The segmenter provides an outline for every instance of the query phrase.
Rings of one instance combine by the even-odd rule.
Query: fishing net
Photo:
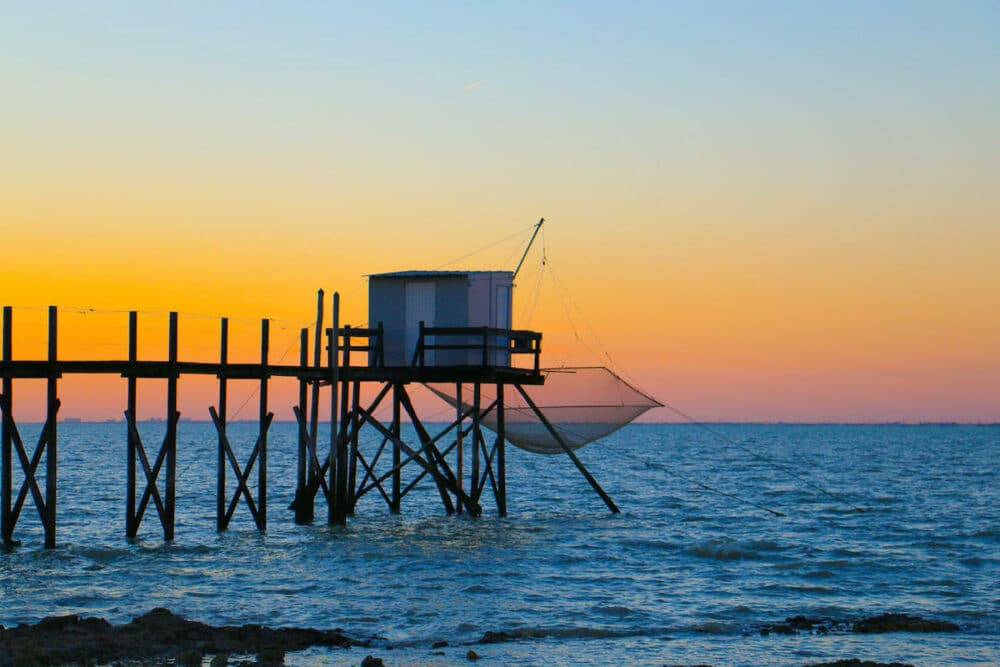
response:
[[[569,447],[574,450],[616,431],[652,408],[662,406],[659,402],[640,391],[605,367],[543,369],[545,384],[536,386],[525,386],[524,390]],[[563,452],[562,447],[515,388],[508,388],[504,394],[505,404],[504,411],[506,439],[521,449],[540,454],[558,454]],[[454,385],[427,385],[432,392],[455,407],[458,403]],[[495,398],[494,385],[482,385],[481,406],[487,407]],[[493,410],[481,420],[484,426],[496,431],[497,411]],[[462,408],[470,407],[471,392],[467,387],[463,394]]]

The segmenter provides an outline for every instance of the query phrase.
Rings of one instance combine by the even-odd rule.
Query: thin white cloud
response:
[[[464,87],[463,92],[468,93],[474,90],[487,82],[486,80],[480,80],[469,84]]]

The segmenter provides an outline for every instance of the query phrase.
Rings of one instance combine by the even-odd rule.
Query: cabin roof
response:
[[[455,277],[471,275],[493,274],[498,273],[512,273],[511,271],[503,270],[490,271],[476,270],[452,270],[448,271],[436,270],[408,270],[374,274],[368,274],[368,278],[401,278],[418,277],[422,278],[441,277]]]

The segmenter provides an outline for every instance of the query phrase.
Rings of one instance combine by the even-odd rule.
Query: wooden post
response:
[[[129,539],[133,538],[137,535],[138,525],[136,518],[136,462],[137,458],[136,443],[131,434],[132,428],[128,426],[127,443],[127,497],[126,520],[126,534]],[[129,371],[127,383],[127,413],[126,418],[131,421],[135,419],[137,404],[137,382],[134,365],[137,361],[137,312],[132,310],[129,314],[129,336],[128,351]]]
[[[226,526],[226,518],[227,492],[226,488],[227,466],[225,447],[227,416],[227,390],[228,378],[227,374],[229,325],[228,318],[221,319],[220,343],[219,407],[220,422],[218,426],[217,473],[217,530],[222,531]]]
[[[463,435],[462,431],[463,427],[464,416],[462,400],[462,382],[456,383],[456,419],[457,423],[456,438],[456,471],[457,483],[459,490],[463,490]],[[463,510],[463,503],[457,501],[456,508],[460,514]]]
[[[347,509],[347,491],[349,474],[348,465],[348,453],[349,425],[350,415],[348,409],[350,398],[351,382],[344,376],[340,381],[341,400],[340,405],[340,422],[336,442],[336,455],[334,463],[336,467],[336,486],[332,490],[335,496],[336,523],[342,524],[346,523]],[[345,363],[349,353],[348,349],[345,345]],[[337,341],[337,334],[335,329],[333,338]]]
[[[314,366],[319,368],[322,362],[322,348],[324,313],[324,292],[321,288],[318,292],[314,347]],[[312,452],[314,456],[318,448],[318,429],[320,394],[320,382],[313,382],[312,386],[310,433]],[[309,488],[315,488],[319,484],[312,479],[313,475],[311,460],[307,468],[307,483]],[[309,511],[310,520],[313,512]]]
[[[480,449],[481,429],[480,425],[481,413],[481,386],[479,382],[476,382],[473,387],[473,411],[472,416],[473,422],[472,447],[473,451],[471,487],[470,493],[473,498],[478,499],[479,495],[480,465]]]
[[[301,428],[297,430],[298,435],[297,439],[298,445],[297,451],[298,457],[297,480],[294,507],[296,524],[304,524],[311,520],[313,515],[313,504],[312,495],[307,493],[307,488],[311,479],[311,463],[309,446]],[[300,375],[299,380],[299,399],[298,410],[300,415],[306,415],[308,400],[308,382]],[[300,365],[303,370],[308,366],[309,359],[308,350],[308,329],[304,328],[300,332]]]
[[[4,418],[2,422],[2,482],[0,482],[0,505],[2,505],[2,518],[0,522],[2,526],[2,541],[4,545],[13,544],[12,492],[12,469],[13,461],[12,434],[8,426],[8,419]],[[6,362],[12,361],[12,310],[11,306],[4,306],[3,311],[2,352],[2,359]],[[0,392],[4,396],[7,409],[13,410],[12,379],[9,375],[5,374],[2,380],[2,388]]]
[[[166,462],[164,539],[170,541],[174,539],[176,490],[176,460],[177,426],[179,415],[177,408],[177,389],[178,375],[177,371],[178,351],[178,316],[176,312],[170,312],[168,330],[168,353],[169,375],[167,379],[167,411],[166,434],[164,445],[166,449]]]
[[[57,494],[57,465],[58,457],[57,434],[57,413],[59,405],[57,394],[57,307],[50,306],[48,312],[48,360],[50,365],[47,382],[47,423],[48,427],[46,457],[45,548],[56,548]]]
[[[357,476],[359,433],[362,422],[359,412],[360,389],[361,383],[356,379],[353,384],[353,391],[351,415],[351,432],[348,470],[347,511],[352,516],[354,512]]]
[[[328,474],[329,472],[328,523],[336,523],[335,492],[337,480],[336,460],[339,435],[338,421],[339,413],[338,409],[339,363],[339,342],[338,338],[339,318],[339,292],[334,292],[332,300],[332,329],[329,337],[328,356],[331,386],[331,411],[330,415],[331,425]]]
[[[507,513],[506,490],[505,432],[504,395],[504,384],[499,382],[496,386],[497,396],[496,410],[497,414],[497,439],[496,443],[497,469],[497,492],[496,497],[498,513],[501,517],[505,517]]]
[[[269,378],[267,374],[267,369],[269,354],[269,320],[264,318],[261,322],[261,360],[262,370],[259,388],[259,448],[258,475],[258,508],[259,514],[258,527],[261,532],[266,531],[267,517],[267,451],[268,431],[270,420],[268,412],[268,396]]]
[[[398,443],[401,433],[401,401],[398,383],[393,383],[393,406],[391,432],[394,437],[393,444],[392,498],[390,508],[391,514],[399,514],[401,506],[401,449]]]

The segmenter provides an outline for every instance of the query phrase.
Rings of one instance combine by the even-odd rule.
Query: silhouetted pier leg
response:
[[[0,505],[2,505],[2,517],[0,517],[0,533],[2,533],[2,541],[5,546],[13,544],[13,532],[14,526],[12,512],[12,473],[13,457],[11,429],[8,424],[8,414],[12,409],[13,401],[12,378],[5,374],[0,389],[0,401],[2,401],[2,468],[0,482]],[[12,361],[12,310],[11,306],[5,306],[3,310],[2,339],[2,358],[4,362]]]
[[[132,429],[130,424],[127,428],[127,490],[126,513],[126,534],[129,539],[136,537],[138,527],[136,504],[136,460],[137,456],[135,440],[132,436]],[[137,360],[137,312],[132,310],[129,314],[129,329],[128,360],[132,368]],[[127,399],[126,416],[136,414],[137,406],[137,377],[130,372],[127,379]]]
[[[176,494],[176,469],[177,425],[180,415],[177,409],[177,384],[179,375],[177,371],[178,351],[178,317],[176,312],[169,312],[168,366],[170,370],[167,380],[167,434],[165,439],[166,461],[164,539],[169,541],[174,539]]]
[[[337,461],[339,437],[339,408],[338,404],[339,370],[339,339],[338,335],[339,323],[339,293],[334,292],[332,300],[332,326],[328,346],[328,359],[331,385],[330,412],[331,428],[328,472],[329,476],[328,491],[328,523],[332,524],[340,522],[336,502],[337,477],[338,473],[336,461]]]
[[[362,422],[358,412],[361,388],[360,381],[354,381],[351,414],[351,431],[349,455],[349,463],[347,497],[347,511],[350,515],[354,514],[357,483],[358,449],[359,443],[359,432]]]
[[[463,489],[464,478],[463,459],[463,434],[464,412],[462,402],[462,383],[456,383],[456,419],[457,423],[456,444],[456,476],[459,489]],[[457,501],[456,507],[458,513],[463,512],[463,504]]]
[[[496,499],[498,512],[501,517],[507,516],[506,489],[505,431],[504,396],[504,387],[503,383],[497,383],[496,389],[497,393],[497,402],[496,406],[497,414],[497,436],[495,445],[497,461],[497,478]]]
[[[261,323],[261,359],[262,373],[260,381],[259,398],[259,438],[260,460],[258,466],[258,491],[259,513],[257,523],[259,530],[265,531],[267,524],[267,475],[268,453],[268,429],[274,414],[268,413],[268,397],[269,377],[267,373],[269,353],[269,319],[264,319]]]
[[[300,524],[308,523],[313,519],[314,509],[314,493],[308,493],[313,477],[309,443],[309,435],[307,430],[304,426],[303,419],[308,407],[308,392],[309,384],[304,378],[299,377],[299,403],[295,414],[298,421],[297,437],[298,447],[297,451],[298,457],[297,480],[293,508],[295,512],[295,523]],[[300,364],[304,369],[308,364],[308,330],[303,328],[300,333]]]
[[[57,503],[57,463],[58,459],[57,432],[59,402],[57,394],[57,380],[59,376],[57,368],[57,310],[55,306],[50,306],[48,312],[48,360],[50,364],[47,382],[47,416],[46,483],[45,524],[45,547],[54,549],[56,545]]]
[[[228,382],[227,372],[228,356],[228,318],[221,319],[220,343],[219,407],[218,411],[219,421],[217,425],[218,433],[217,460],[217,500],[216,504],[217,522],[217,530],[221,531],[226,529],[226,506],[227,502],[226,455],[225,443],[227,438],[227,402],[228,394],[227,390]]]
[[[480,449],[482,437],[480,424],[481,416],[481,386],[478,382],[473,385],[473,411],[472,448],[473,452],[472,469],[471,477],[472,481],[472,487],[470,492],[477,501],[481,494],[480,480],[480,470],[481,466],[480,457]]]
[[[392,490],[390,512],[397,515],[401,509],[401,449],[398,443],[401,435],[401,414],[400,387],[395,382],[392,386],[393,400],[391,433],[392,437],[393,455]]]
[[[310,461],[317,459],[319,414],[320,404],[320,383],[315,381],[312,384],[310,421],[309,428],[309,441],[311,449]],[[324,314],[324,290],[318,290],[316,320],[314,332],[314,345],[313,366],[319,370],[322,363],[322,349]],[[307,486],[312,490],[310,504],[320,481],[314,478],[315,475],[322,475],[321,471],[315,470],[310,464],[307,468]],[[310,509],[309,513],[310,521],[314,512]],[[303,368],[307,365],[306,361],[302,361]],[[303,360],[307,359],[303,356]]]
[[[613,513],[619,513],[619,509],[586,468],[545,416],[542,411],[538,408],[530,397],[520,385],[514,385],[537,417],[553,437],[557,441],[579,470]]]

